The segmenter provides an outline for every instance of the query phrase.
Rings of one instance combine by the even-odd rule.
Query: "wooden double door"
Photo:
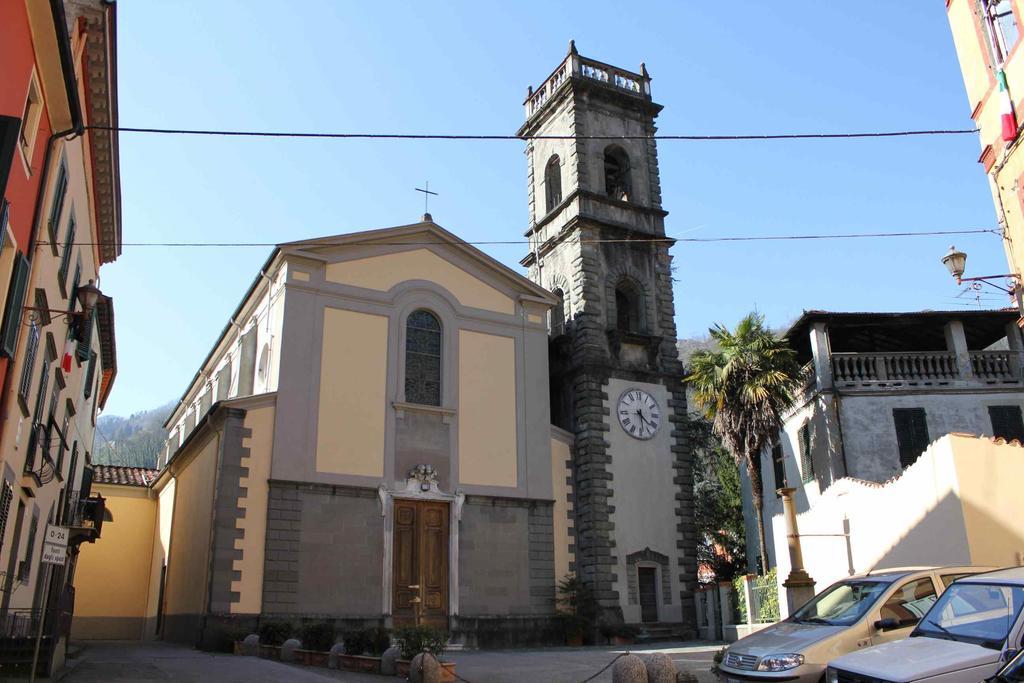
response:
[[[405,500],[395,499],[394,506],[392,615],[395,626],[413,624],[416,618],[416,597],[420,597],[419,610],[420,623],[444,628],[448,628],[449,586],[449,504],[445,502]]]

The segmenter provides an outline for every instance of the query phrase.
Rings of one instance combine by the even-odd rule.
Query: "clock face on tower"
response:
[[[659,430],[661,422],[661,411],[657,401],[648,393],[638,388],[631,388],[623,392],[618,401],[617,411],[620,424],[626,433],[635,438],[643,440],[651,439]]]

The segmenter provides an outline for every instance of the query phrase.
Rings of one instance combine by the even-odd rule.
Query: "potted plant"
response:
[[[396,662],[397,674],[402,677],[408,677],[411,661],[416,655],[422,652],[428,652],[437,658],[442,668],[442,681],[451,682],[457,680],[455,676],[455,663],[442,661],[441,656],[446,649],[450,636],[447,630],[424,625],[399,628],[394,631],[394,638],[399,649],[401,658]]]
[[[334,625],[329,622],[310,622],[302,626],[300,630],[300,637],[305,649],[296,650],[296,653],[304,664],[311,666],[318,666],[327,667],[329,659],[329,651],[335,641]]]
[[[373,651],[376,646],[375,639],[376,629],[363,629],[346,632],[343,636],[343,641],[345,648],[345,653],[340,657],[343,668],[352,671],[375,673],[379,672],[380,666],[380,655],[374,656]]]
[[[590,587],[572,573],[562,578],[558,584],[556,602],[557,617],[562,626],[566,644],[572,646],[581,646],[588,640],[592,640],[598,609],[597,601]]]
[[[602,623],[599,629],[610,645],[631,645],[635,643],[635,638],[641,632],[638,627],[620,622]]]
[[[270,620],[266,620],[261,623],[259,627],[260,644],[259,651],[260,657],[271,659],[280,659],[280,649],[285,640],[291,637],[293,628],[290,623],[284,621]]]

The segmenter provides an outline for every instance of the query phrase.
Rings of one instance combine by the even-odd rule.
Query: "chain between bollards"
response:
[[[588,683],[592,681],[609,669],[617,661],[623,657],[632,654],[628,650],[619,654],[606,665],[594,674],[579,683]],[[463,683],[473,683],[452,670],[452,675],[459,681]],[[422,654],[429,655],[441,666],[441,661],[432,653],[424,650]],[[423,659],[420,662],[419,674],[423,674]]]

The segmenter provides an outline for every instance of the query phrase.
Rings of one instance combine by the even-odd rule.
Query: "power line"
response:
[[[283,138],[393,140],[466,140],[489,141],[568,140],[653,140],[676,141],[745,141],[770,140],[845,139],[959,135],[979,133],[977,128],[823,133],[722,134],[700,135],[693,134],[671,135],[537,135],[524,136],[501,134],[369,133],[259,131],[188,129],[89,125],[85,129],[130,133],[207,136]]]
[[[581,243],[597,244],[602,243],[698,243],[806,240],[913,237],[987,234],[1002,235],[997,229],[962,229],[960,230],[887,232],[793,235],[734,236],[698,238],[692,237],[668,237],[604,239],[579,239]],[[270,247],[287,246],[296,242],[122,242],[121,247],[211,248]],[[439,242],[381,241],[370,238],[365,240],[330,242],[312,238],[310,246],[322,247],[341,246],[435,246]],[[498,245],[531,245],[530,240],[484,240],[480,241],[461,241],[462,244],[479,246]],[[106,243],[75,241],[75,246],[93,246]],[[38,240],[37,245],[62,244]]]

